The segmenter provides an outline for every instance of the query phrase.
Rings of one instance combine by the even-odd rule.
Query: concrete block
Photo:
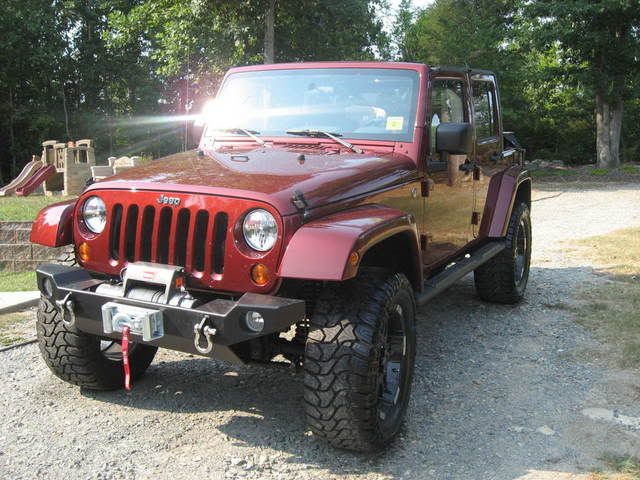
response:
[[[15,230],[15,242],[18,243],[26,243],[30,242],[30,240],[31,228],[19,228]]]
[[[10,261],[13,260],[31,260],[32,258],[31,244],[0,244],[0,260]]]
[[[35,260],[50,261],[56,260],[61,253],[62,249],[58,248],[54,248],[41,245],[31,244],[31,259]]]

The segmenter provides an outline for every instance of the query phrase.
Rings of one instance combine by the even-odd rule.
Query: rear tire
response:
[[[476,290],[481,299],[492,302],[510,304],[518,303],[523,297],[528,282],[531,254],[531,222],[529,208],[525,202],[516,205],[511,215],[506,238],[506,248],[499,254],[475,270],[474,274]]]
[[[92,390],[113,390],[124,386],[122,354],[114,353],[114,342],[109,340],[110,350],[103,348],[103,340],[99,337],[82,332],[75,327],[64,323],[58,310],[48,299],[41,297],[37,314],[36,326],[38,343],[43,359],[52,372],[61,379],[72,384]],[[134,344],[129,356],[132,380],[136,380],[144,374],[154,358],[157,347],[140,344]]]
[[[304,366],[304,394],[306,418],[314,434],[326,440],[334,446],[357,451],[375,451],[390,443],[399,431],[409,399],[415,358],[415,303],[413,291],[406,277],[401,274],[391,274],[365,270],[357,279],[328,287],[319,295],[311,320],[311,329],[306,344]]]

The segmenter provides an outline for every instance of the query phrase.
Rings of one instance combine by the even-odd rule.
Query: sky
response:
[[[415,9],[416,8],[423,8],[433,3],[434,0],[413,0],[412,3]],[[400,0],[389,0],[391,7],[395,10],[400,2]]]

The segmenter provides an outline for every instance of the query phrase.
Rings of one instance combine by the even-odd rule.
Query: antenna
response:
[[[188,45],[187,48],[186,65],[185,92],[185,100],[184,107],[185,111],[184,134],[183,151],[187,152],[188,146],[188,141],[189,121],[188,116],[191,108],[189,96],[189,90],[190,68],[190,50]]]

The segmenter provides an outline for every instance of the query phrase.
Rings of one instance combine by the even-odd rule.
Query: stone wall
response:
[[[33,270],[38,264],[55,261],[62,252],[63,248],[53,248],[32,244],[29,240],[31,230],[32,222],[0,222],[0,270],[16,271],[22,271]]]

